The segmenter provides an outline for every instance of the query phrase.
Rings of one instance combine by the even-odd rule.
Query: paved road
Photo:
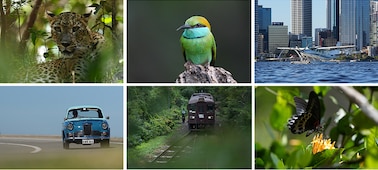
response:
[[[100,148],[99,144],[90,145],[84,146],[85,145],[70,144],[70,149],[68,150],[63,149],[61,138],[45,137],[0,137],[0,168],[74,168],[102,168],[123,169],[123,142],[111,142],[109,148]]]

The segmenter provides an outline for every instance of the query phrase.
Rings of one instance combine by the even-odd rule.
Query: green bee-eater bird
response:
[[[184,25],[180,26],[176,31],[183,29],[185,29],[180,39],[182,47],[185,62],[190,61],[196,65],[203,65],[207,64],[214,65],[216,57],[216,45],[214,37],[211,32],[211,28],[210,24],[207,19],[201,16],[193,16],[186,20]]]

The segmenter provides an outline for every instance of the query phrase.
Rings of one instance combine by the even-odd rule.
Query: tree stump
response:
[[[237,83],[237,81],[233,78],[231,73],[228,71],[220,67],[215,67],[208,65],[208,64],[204,66],[202,65],[194,65],[194,64],[190,62],[186,62],[183,66],[187,69],[186,70],[180,74],[176,80],[176,83]]]

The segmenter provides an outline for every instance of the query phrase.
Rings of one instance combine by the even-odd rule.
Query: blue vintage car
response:
[[[110,133],[110,128],[108,123],[106,119],[109,119],[109,117],[104,118],[101,108],[97,106],[77,106],[73,107],[70,107],[67,111],[66,117],[64,119],[62,134],[63,146],[64,149],[69,149],[69,144],[73,143],[85,145],[90,145],[96,143],[100,143],[100,147],[109,147]]]

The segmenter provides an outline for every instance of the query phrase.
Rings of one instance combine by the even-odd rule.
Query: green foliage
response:
[[[298,92],[294,91],[283,90],[277,92],[277,101],[275,105],[273,107],[272,115],[270,118],[270,123],[272,127],[276,130],[281,131],[285,128],[286,128],[287,121],[291,116],[294,110],[295,113],[295,108],[291,107],[294,106],[293,101],[293,97],[298,94],[299,94],[299,90]]]
[[[175,124],[174,122],[178,120],[180,112],[180,108],[184,108],[184,105],[180,106],[175,106],[176,102],[184,104],[185,103],[180,101],[185,100],[184,96],[177,95],[179,88],[165,87],[128,87],[128,132],[129,130],[128,146],[135,146],[143,142],[143,141],[147,141],[157,136],[165,135],[173,131]]]
[[[357,105],[349,101],[337,88],[326,87],[256,87],[256,120],[265,120],[265,126],[256,127],[256,141],[255,145],[256,153],[256,157],[255,162],[256,168],[358,168],[378,168],[378,140],[377,125],[361,111]],[[334,150],[325,150],[314,155],[312,154],[311,137],[305,139],[304,134],[292,134],[287,129],[287,120],[295,113],[295,109],[293,97],[297,96],[307,100],[310,90],[314,90],[319,96],[323,115],[322,124],[325,125],[323,136],[337,142]],[[364,95],[373,106],[378,106],[377,94],[374,93],[375,88],[365,87],[356,87],[356,89]],[[268,99],[271,104],[265,104],[269,101],[265,98],[272,94],[276,97]],[[271,142],[267,143],[267,136],[273,137]]]
[[[250,129],[251,127],[251,97],[252,93],[251,92],[251,87],[214,87],[208,91],[214,96],[215,100],[219,103],[217,106],[220,113],[216,116],[224,123],[232,127],[238,127],[244,129]]]

